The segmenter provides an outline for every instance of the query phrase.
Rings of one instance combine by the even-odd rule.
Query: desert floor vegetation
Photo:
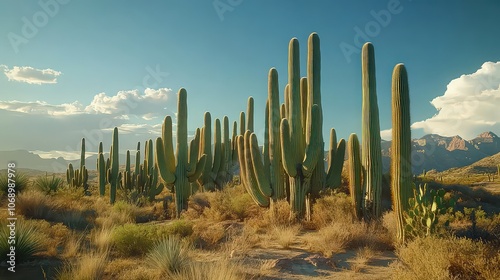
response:
[[[31,181],[18,196],[18,218],[19,258],[23,261],[18,268],[19,274],[35,275],[41,279],[306,279],[340,279],[344,278],[361,279],[500,279],[500,215],[493,206],[499,197],[486,190],[467,189],[463,186],[430,186],[445,188],[447,199],[454,199],[458,202],[439,217],[439,228],[432,236],[412,238],[404,244],[398,244],[395,237],[396,231],[393,211],[386,209],[381,219],[364,220],[356,218],[348,191],[345,187],[325,192],[314,202],[310,220],[290,218],[290,205],[286,200],[274,202],[270,208],[257,207],[241,185],[230,183],[222,191],[200,192],[190,197],[188,209],[176,220],[172,201],[158,199],[138,205],[120,199],[112,206],[106,196],[100,197],[96,189],[86,195],[83,189],[59,184],[50,191],[40,187],[41,181],[31,177]],[[7,240],[8,228],[2,224],[1,240]],[[5,241],[0,247],[3,256],[8,250]],[[159,197],[172,197],[167,189]],[[44,175],[44,180],[52,178]]]

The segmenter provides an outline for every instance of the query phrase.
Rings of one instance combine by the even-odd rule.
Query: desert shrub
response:
[[[323,227],[328,225],[333,222],[340,223],[346,223],[351,224],[355,219],[353,212],[353,208],[350,197],[343,193],[329,193],[316,200],[316,203],[313,205],[312,210],[311,218],[312,224],[315,229],[319,229]]]
[[[16,172],[18,173],[10,173],[15,175],[15,177],[10,179],[15,179],[15,188],[17,195],[21,192],[26,189],[29,184],[29,179],[27,175],[21,172]],[[5,171],[0,172],[0,194],[7,194],[8,192],[9,177],[8,176],[7,170],[3,170]]]
[[[193,232],[192,225],[189,221],[181,220],[177,220],[169,224],[163,225],[131,224],[130,223],[115,227],[112,231],[111,236],[111,242],[113,247],[123,256],[132,256],[143,255],[151,248],[155,241],[168,236],[175,235],[179,237],[189,236]]]
[[[34,224],[25,220],[17,220],[15,226],[15,236],[11,245],[9,242],[9,238],[12,234],[11,229],[7,226],[8,224],[2,221],[0,224],[0,258],[3,262],[9,260],[10,247],[15,245],[15,261],[17,263],[29,260],[35,254],[44,250],[44,236],[39,232]]]
[[[156,236],[155,229],[150,225],[141,225],[128,223],[114,228],[111,235],[112,244],[117,251],[123,256],[129,256],[144,255],[152,246],[154,242]]]
[[[393,278],[396,279],[500,279],[500,268],[498,264],[500,260],[500,251],[496,248],[491,248],[486,244],[463,238],[445,238],[432,237],[417,238],[406,245],[397,249],[396,253],[399,259],[395,266]]]
[[[28,218],[37,219],[42,219],[53,220],[53,216],[54,212],[57,208],[53,200],[48,196],[38,191],[30,190],[25,192],[18,195],[17,200],[16,209],[19,214],[23,215]]]
[[[170,275],[177,273],[186,268],[191,260],[189,256],[190,247],[188,243],[176,236],[167,236],[156,242],[147,254],[146,259],[149,265],[159,270],[164,275]]]
[[[35,179],[34,184],[35,188],[37,189],[43,193],[48,194],[57,192],[57,191],[63,184],[63,180],[60,178],[54,176],[56,175],[52,175],[52,178],[47,175],[44,176],[40,176]]]
[[[226,230],[222,222],[216,223],[212,223],[209,221],[198,220],[194,227],[194,233],[192,238],[194,241],[196,246],[207,249],[212,249],[218,247],[220,242],[226,237]]]
[[[179,219],[171,222],[162,226],[157,230],[159,230],[158,234],[159,236],[170,235],[176,235],[180,237],[187,237],[193,234],[193,223],[187,220],[183,219]]]

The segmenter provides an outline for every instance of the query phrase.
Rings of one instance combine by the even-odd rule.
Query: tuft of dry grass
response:
[[[114,229],[110,228],[103,227],[99,229],[94,229],[91,234],[91,239],[96,248],[101,251],[106,251],[111,249],[112,243],[112,236],[113,230]]]
[[[291,245],[296,242],[297,236],[300,232],[301,228],[301,226],[297,224],[298,225],[293,225],[287,226],[277,225],[273,227],[272,226],[271,235],[271,239],[276,241],[282,248],[286,249],[290,248]]]
[[[369,261],[376,255],[376,251],[372,248],[370,246],[366,246],[362,248],[360,248],[357,250],[355,258],[351,261],[350,266],[351,270],[355,272],[359,272],[364,268],[365,268]]]
[[[241,263],[229,260],[230,259],[223,259],[218,261],[212,262],[193,262],[184,270],[177,274],[173,275],[168,279],[177,280],[242,280],[246,279],[242,272],[242,267]]]
[[[73,263],[67,262],[59,272],[56,279],[61,280],[78,280],[103,279],[108,257],[108,250],[103,252],[90,252],[80,257],[76,262]]]

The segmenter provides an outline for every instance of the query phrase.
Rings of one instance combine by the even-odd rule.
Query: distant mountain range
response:
[[[15,162],[17,167],[18,168],[39,170],[51,173],[65,173],[69,163],[72,163],[75,168],[79,167],[80,163],[80,159],[74,160],[66,160],[62,157],[49,159],[43,158],[36,154],[26,150],[18,150],[14,151],[0,151],[0,170],[5,169],[9,162]],[[97,155],[91,155],[86,158],[85,166],[90,170],[95,170],[97,163]],[[125,166],[126,154],[120,154],[120,164]],[[135,164],[135,156],[131,156],[131,162]],[[105,158],[109,158],[109,153],[105,153]]]
[[[423,171],[435,170],[439,172],[452,168],[462,167],[470,165],[482,159],[496,154],[500,152],[500,138],[494,133],[490,131],[481,134],[471,140],[466,140],[459,136],[445,137],[435,134],[426,135],[419,139],[412,140],[412,163],[413,173],[419,174]],[[390,167],[391,141],[382,141],[382,151],[384,172],[388,172]]]
[[[429,171],[434,169],[439,172],[452,168],[464,167],[472,164],[484,158],[500,153],[500,138],[492,132],[485,132],[470,140],[465,140],[459,136],[445,137],[435,134],[426,135],[419,139],[412,140],[412,165],[414,174],[420,174],[424,170]],[[75,167],[79,167],[79,160],[66,160],[61,157],[54,159],[43,159],[38,155],[25,150],[19,150],[15,151],[0,151],[0,170],[6,168],[8,162],[14,160],[19,168],[33,169],[53,173],[64,173],[69,163],[72,163]],[[391,141],[381,141],[382,150],[383,168],[384,172],[388,172],[390,167],[390,157]],[[89,170],[96,170],[96,165],[97,155],[93,155],[86,158],[86,165]],[[125,154],[120,154],[121,165],[125,165]],[[135,162],[135,157],[131,156],[131,163]],[[109,157],[106,153],[105,157]]]

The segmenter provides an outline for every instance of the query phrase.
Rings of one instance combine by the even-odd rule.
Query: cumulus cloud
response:
[[[15,81],[22,82],[30,84],[35,84],[39,85],[44,84],[53,84],[57,83],[57,77],[63,73],[50,69],[38,69],[28,66],[15,66],[11,69],[4,65],[1,65],[0,69],[1,68],[9,81]]]
[[[382,130],[380,133],[381,139],[384,140],[390,141],[392,138],[392,129],[385,129],[387,130]]]
[[[171,107],[175,108],[175,103],[171,100],[175,100],[175,96],[171,89],[167,88],[154,89],[146,88],[143,94],[137,90],[125,91],[121,91],[113,96],[108,96],[104,93],[100,93],[94,96],[93,100],[85,109],[86,112],[91,113],[115,115],[119,115],[123,117],[125,115],[133,115],[138,116],[146,120],[152,120],[156,118],[164,116],[165,108]]]
[[[448,84],[447,89],[443,95],[432,100],[431,103],[438,111],[434,116],[425,120],[419,122],[415,122],[412,126],[413,129],[422,129],[427,133],[434,133],[446,136],[460,135],[466,139],[470,139],[482,132],[492,130],[497,132],[500,131],[500,89],[500,61],[498,62],[485,62],[475,73],[469,74],[465,74],[453,80]]]

